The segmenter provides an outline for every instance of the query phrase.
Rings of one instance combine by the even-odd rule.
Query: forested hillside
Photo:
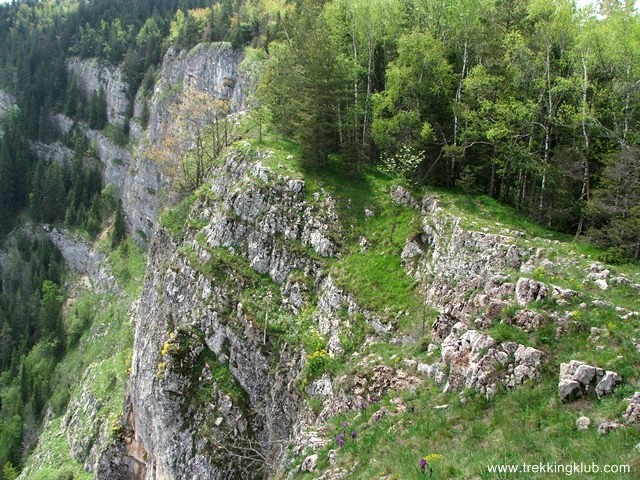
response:
[[[638,258],[638,182],[639,31],[637,16],[633,8],[613,1],[579,10],[569,1],[453,1],[433,3],[416,0],[214,2],[190,0],[152,2],[76,2],[70,1],[24,2],[4,7],[0,27],[0,82],[17,97],[19,113],[14,120],[21,136],[47,141],[57,137],[48,117],[59,111],[94,128],[105,128],[104,92],[94,92],[88,99],[64,66],[69,56],[93,57],[122,67],[129,90],[130,108],[139,86],[152,90],[155,68],[168,47],[189,48],[202,41],[230,40],[237,47],[252,45],[262,80],[258,92],[260,116],[270,118],[283,135],[293,137],[321,161],[331,154],[340,154],[347,168],[415,156],[419,167],[411,174],[418,183],[460,188],[471,193],[485,193],[528,214],[548,226],[579,235],[588,232],[601,246],[618,247],[633,258]],[[35,165],[19,142],[12,142],[13,151],[3,163],[3,205],[27,206]],[[113,126],[121,142],[126,142],[128,123]],[[14,178],[14,171],[32,173]],[[1,224],[11,223],[4,213]]]
[[[569,1],[486,1],[482,0],[433,2],[388,0],[303,3],[291,24],[286,41],[269,45],[260,97],[283,134],[292,136],[322,158],[339,151],[351,169],[387,158],[403,161],[407,156],[419,158],[419,168],[411,174],[416,182],[460,188],[470,193],[483,192],[532,216],[548,226],[579,235],[588,231],[600,245],[619,247],[636,259],[640,253],[638,241],[638,123],[640,63],[638,53],[640,34],[637,13],[621,3],[609,2],[579,10]]]
[[[633,266],[640,258],[640,17],[630,2],[607,0],[581,8],[567,0],[16,0],[0,6],[0,470],[0,479],[15,479],[33,453],[45,423],[64,414],[70,400],[73,375],[81,375],[85,364],[69,366],[83,348],[95,353],[94,319],[117,318],[109,339],[132,341],[125,312],[139,292],[133,288],[119,301],[100,291],[102,304],[110,304],[117,313],[99,312],[79,290],[81,282],[65,265],[60,251],[47,234],[62,231],[81,240],[112,261],[114,291],[141,284],[141,254],[127,233],[145,248],[153,242],[145,235],[158,225],[152,214],[136,212],[146,231],[128,227],[122,201],[133,196],[106,180],[137,175],[140,163],[126,163],[121,156],[154,164],[153,183],[138,186],[148,196],[135,199],[188,199],[163,217],[167,243],[179,243],[189,231],[196,246],[177,247],[172,262],[197,264],[192,248],[249,281],[247,289],[280,289],[245,265],[250,255],[202,245],[203,235],[194,233],[206,220],[189,217],[193,203],[203,209],[220,198],[202,188],[234,161],[242,145],[244,181],[255,187],[251,161],[273,162],[273,171],[310,179],[296,193],[311,212],[322,197],[323,222],[341,224],[320,240],[335,244],[330,252],[295,237],[295,255],[307,256],[317,282],[291,280],[306,308],[334,286],[322,276],[329,272],[357,301],[371,302],[385,321],[395,324],[403,311],[421,317],[423,336],[427,313],[416,313],[420,278],[410,282],[402,242],[428,248],[418,233],[418,213],[400,208],[418,207],[412,196],[436,191],[473,211],[515,212],[538,226],[527,229],[591,244],[585,257],[624,266],[619,287],[625,308],[635,309]],[[241,85],[249,112],[231,112],[229,98],[215,99],[197,89],[197,71],[161,88],[163,60],[179,69],[197,57],[203,44],[220,54],[242,59],[237,77],[221,76],[222,92]],[[117,72],[124,89],[124,109],[110,105],[103,73],[96,74],[98,86],[89,87],[81,69],[90,63],[97,72]],[[323,332],[306,362],[318,361],[318,371],[302,382],[341,370]],[[389,273],[401,292],[379,301],[361,284]],[[363,346],[366,326],[358,333],[350,325],[348,354]],[[279,306],[311,329],[311,312]],[[528,338],[520,332],[514,336],[526,344],[547,349],[552,341]],[[625,334],[615,353],[635,352],[630,333]],[[242,304],[248,296],[230,287],[227,295]],[[358,256],[369,249],[380,254],[372,264]],[[121,344],[116,363],[120,367],[131,346]],[[407,198],[388,200],[400,183]],[[228,369],[213,372],[237,387]],[[117,153],[102,159],[101,141]],[[481,288],[477,284],[464,295],[469,303]],[[285,335],[284,319],[269,335]],[[121,392],[125,378],[109,372]],[[271,298],[254,309],[276,309]],[[115,423],[113,435],[121,440],[123,423]],[[557,280],[536,268],[538,280]],[[276,471],[263,459],[262,472]],[[406,337],[417,341],[411,324]],[[271,171],[266,178],[286,182]],[[94,357],[112,361],[102,350]],[[601,328],[600,316],[588,325]],[[263,346],[267,344],[267,322],[265,318]],[[156,112],[155,132],[148,128]],[[216,178],[223,192],[230,186]],[[372,248],[364,235],[379,242]],[[117,171],[106,176],[108,163]]]

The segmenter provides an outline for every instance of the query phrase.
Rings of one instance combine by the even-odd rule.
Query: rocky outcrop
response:
[[[579,361],[572,360],[568,363],[562,363],[560,367],[558,390],[561,402],[569,402],[590,394],[595,393],[599,398],[603,396],[611,394],[616,386],[622,382],[621,378],[617,373],[610,371],[605,371],[599,367],[595,367]]]
[[[80,124],[82,129],[93,146],[102,165],[102,176],[104,185],[111,184],[116,187],[116,191],[122,200],[127,229],[142,246],[147,245],[163,204],[160,192],[168,183],[167,179],[163,177],[157,164],[150,159],[140,150],[136,149],[134,154],[127,148],[117,145],[108,137],[99,131],[90,129],[84,124]],[[70,151],[59,144],[46,145],[36,144],[36,150],[43,159],[49,157],[60,160],[69,157]],[[65,133],[69,132],[73,125],[73,121],[61,114],[53,116],[53,122],[61,132]]]
[[[149,115],[148,128],[144,137],[140,126],[133,120],[129,123],[133,141],[127,149],[117,145],[102,133],[81,125],[103,164],[103,184],[114,184],[122,198],[127,228],[143,246],[147,245],[156,221],[166,199],[161,193],[171,180],[168,175],[148,154],[148,148],[154,145],[170,131],[172,123],[168,107],[180,94],[184,86],[191,86],[210,93],[212,97],[229,100],[231,113],[245,110],[251,85],[249,78],[241,73],[239,65],[244,56],[226,43],[207,43],[198,45],[188,52],[169,49],[163,60],[157,84],[150,99],[145,99],[141,91],[137,97],[134,114],[140,115],[143,102],[148,101]],[[106,96],[108,121],[121,126],[126,119],[128,105],[127,93],[128,86],[124,83],[120,69],[101,64],[97,60],[73,58],[68,63],[68,69],[73,72],[85,92],[90,93],[103,88]],[[44,157],[66,157],[68,153],[55,145],[38,145],[37,151]],[[68,132],[74,122],[61,115],[55,115],[54,122],[62,133]],[[317,242],[325,241],[318,236]]]
[[[544,316],[537,312],[525,309],[517,311],[512,317],[505,318],[505,323],[516,326],[527,332],[532,332],[538,330],[545,320]]]
[[[640,392],[635,392],[631,398],[627,399],[630,402],[623,416],[624,419],[627,424],[636,424],[640,423]]]
[[[273,472],[292,433],[304,426],[309,412],[301,397],[299,385],[305,361],[300,345],[277,344],[250,304],[249,292],[259,287],[272,292],[257,300],[265,303],[271,294],[282,311],[294,315],[310,302],[312,293],[327,303],[325,322],[340,329],[339,320],[330,318],[333,306],[348,301],[325,281],[318,258],[339,254],[334,239],[340,231],[331,198],[323,194],[307,202],[304,182],[274,174],[248,153],[236,150],[217,169],[206,192],[192,206],[189,224],[200,225],[194,230],[187,229],[179,244],[161,228],[151,243],[146,281],[137,317],[130,389],[132,416],[123,421],[131,432],[129,445],[137,445],[135,452],[123,447],[112,449],[100,464],[127,470],[127,465],[144,465],[144,478],[203,479],[253,477],[258,470]]]
[[[95,247],[91,242],[74,232],[44,224],[46,225],[25,225],[19,231],[31,240],[49,238],[54,245],[58,249],[64,260],[67,267],[72,270],[83,275],[82,282],[85,286],[99,292],[117,290],[114,279],[107,261],[106,255]],[[6,251],[0,251],[0,267],[8,260]],[[5,248],[8,248],[15,239],[15,235],[11,235],[5,242]]]
[[[465,229],[462,225],[462,220],[443,211],[436,197],[427,195],[422,201],[421,212],[423,216],[422,231],[408,239],[402,254],[402,258],[406,269],[423,287],[427,302],[438,308],[446,308],[448,313],[458,320],[468,320],[479,315],[488,314],[491,318],[504,307],[503,297],[513,296],[514,286],[503,276],[502,271],[517,269],[535,253],[517,245],[516,236],[503,235]],[[500,306],[495,302],[503,302]]]
[[[528,278],[520,278],[516,284],[516,288],[515,292],[516,296],[516,300],[519,305],[525,306],[534,301],[544,300],[549,294],[549,289],[545,284]]]
[[[1,114],[10,110],[15,106],[16,102],[15,98],[4,90],[0,89],[0,114]]]
[[[480,391],[490,398],[496,393],[499,387],[514,388],[529,380],[539,380],[541,376],[541,369],[544,352],[512,342],[498,343],[490,336],[474,330],[468,330],[464,324],[458,323],[452,327],[451,334],[442,342],[442,361],[449,371],[448,380],[444,391],[452,391],[470,388]]]
[[[126,116],[129,102],[127,98],[128,85],[122,80],[122,73],[119,67],[114,67],[100,63],[96,58],[82,59],[76,57],[72,58],[67,61],[67,68],[72,73],[87,96],[94,92],[98,93],[101,88],[104,90],[107,108],[107,121],[117,125],[121,125],[127,120]]]
[[[230,44],[224,42],[199,44],[189,51],[178,51],[172,48],[167,51],[163,60],[160,75],[150,102],[150,117],[147,132],[148,140],[152,143],[156,142],[165,136],[171,127],[171,120],[168,107],[175,97],[184,88],[190,86],[209,93],[214,98],[229,100],[230,113],[235,113],[246,110],[248,101],[248,97],[251,87],[249,78],[241,72],[240,64],[243,59],[243,54],[232,48]]]
[[[11,95],[4,91],[5,90],[0,89],[0,117],[1,117],[13,108],[15,107],[15,98]],[[0,139],[4,135],[4,131],[0,125]]]
[[[32,142],[31,147],[38,158],[45,160],[48,162],[54,161],[60,163],[67,163],[73,158],[74,152],[60,142],[57,142],[49,144],[45,144],[41,142]]]

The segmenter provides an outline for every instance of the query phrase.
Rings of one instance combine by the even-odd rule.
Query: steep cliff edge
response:
[[[609,322],[615,314],[631,335],[639,330],[637,313],[638,273],[607,274],[621,304],[604,304],[595,274],[605,268],[572,250],[581,247],[538,237],[456,207],[446,195],[426,195],[420,204],[407,190],[381,177],[367,177],[369,185],[333,188],[315,173],[302,180],[294,158],[285,151],[239,144],[215,170],[211,181],[165,217],[151,244],[146,282],[136,320],[136,333],[123,436],[102,458],[96,478],[298,478],[370,478],[381,464],[405,478],[414,476],[419,452],[410,467],[384,455],[362,464],[358,457],[368,458],[357,442],[366,442],[372,450],[391,448],[381,433],[399,421],[406,426],[396,433],[402,444],[451,454],[456,442],[473,441],[462,430],[444,443],[439,435],[422,442],[420,421],[433,422],[432,412],[438,412],[441,427],[476,408],[501,408],[517,388],[524,402],[540,397],[540,415],[555,407],[558,364],[576,357],[625,373],[626,386],[607,390],[619,405],[637,382],[629,366],[637,364],[637,351],[626,332],[617,342],[597,337],[599,354],[592,354],[592,344],[574,337]],[[451,468],[464,476],[478,471],[473,458]],[[639,434],[635,430],[612,441],[622,452]],[[607,414],[600,405],[593,404],[583,410],[597,419]],[[560,423],[573,425],[571,410],[564,411]],[[584,449],[599,448],[596,436]]]
[[[298,346],[284,342],[272,331],[284,321],[267,315],[293,315],[309,304],[310,286],[320,281],[321,269],[316,256],[334,254],[330,235],[335,233],[335,219],[329,198],[314,205],[305,201],[305,183],[274,174],[246,153],[234,151],[214,173],[212,182],[201,189],[193,201],[186,224],[172,230],[160,229],[151,244],[148,271],[137,320],[130,388],[132,443],[144,455],[137,460],[145,465],[145,478],[256,478],[274,471],[293,431],[301,427],[309,414],[298,387],[303,374],[303,360]],[[112,461],[105,476],[113,475],[120,465]]]
[[[73,58],[67,62],[68,71],[73,74],[87,96],[104,89],[108,121],[111,125],[103,131],[92,130],[84,123],[80,123],[80,129],[87,137],[103,167],[103,184],[114,184],[122,200],[128,230],[142,246],[147,246],[158,217],[167,199],[167,188],[171,181],[170,175],[149,154],[149,149],[158,143],[169,130],[173,122],[170,112],[170,106],[179,99],[184,88],[190,86],[208,93],[214,98],[228,100],[231,114],[246,110],[251,86],[249,78],[242,72],[240,65],[244,57],[242,53],[232,49],[229,43],[202,43],[188,51],[168,50],[159,69],[157,82],[153,92],[146,92],[142,87],[135,97],[133,108],[133,117],[128,121],[129,141],[127,145],[118,144],[110,134],[109,129],[121,129],[126,120],[129,107],[128,86],[123,80],[120,68],[101,64],[97,60]],[[52,144],[34,143],[34,150],[39,157],[48,161],[67,162],[73,155],[72,151],[57,142]],[[74,121],[58,113],[51,121],[62,134],[67,134],[74,125]],[[11,97],[1,91],[0,100],[0,111],[11,104]],[[148,113],[147,128],[143,128],[140,118],[145,107]]]
[[[105,291],[84,301],[93,303],[92,323],[72,361],[94,355],[88,366],[80,362],[66,414],[49,418],[43,438],[22,478],[45,478],[48,470],[71,464],[77,478],[117,479],[348,478],[420,478],[420,458],[434,452],[436,472],[444,478],[481,478],[488,463],[501,463],[514,443],[531,447],[516,459],[556,458],[560,445],[572,460],[632,461],[640,433],[622,414],[638,384],[640,337],[640,276],[634,266],[613,267],[594,261],[597,252],[507,215],[488,198],[413,191],[375,169],[356,176],[329,163],[319,169],[307,164],[296,146],[283,141],[239,142],[219,161],[207,183],[160,219],[168,177],[145,153],[171,129],[170,106],[188,85],[229,101],[233,113],[246,109],[249,81],[238,67],[243,56],[225,44],[202,44],[187,52],[168,51],[152,96],[136,95],[131,144],[122,148],[105,133],[83,127],[103,163],[104,181],[120,189],[129,229],[149,249],[144,285],[123,282],[98,271],[122,295],[116,298]],[[69,64],[88,89],[104,87],[113,121],[122,113],[120,73],[86,60]],[[83,269],[100,254],[61,236],[59,247]],[[36,145],[41,156],[61,161],[70,154],[61,144]],[[584,417],[604,425],[607,441],[593,429],[577,434],[576,420]],[[151,115],[145,133],[137,122],[146,101]],[[61,132],[72,128],[69,118],[56,116]]]

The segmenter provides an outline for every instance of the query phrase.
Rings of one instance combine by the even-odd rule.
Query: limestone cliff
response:
[[[159,141],[171,127],[172,122],[167,108],[179,95],[183,88],[192,87],[207,92],[214,98],[229,100],[231,114],[246,110],[251,86],[248,77],[241,72],[240,65],[243,59],[243,54],[231,48],[230,43],[201,43],[189,51],[177,51],[171,48],[167,52],[163,60],[158,82],[149,103],[151,113],[146,133],[150,144]],[[141,110],[141,99],[137,98],[136,111]]]
[[[190,85],[207,92],[213,97],[229,100],[231,112],[235,113],[246,109],[250,86],[249,79],[239,70],[243,55],[225,43],[198,44],[190,51],[177,51],[170,48],[165,56],[159,70],[159,79],[152,93],[140,90],[135,98],[134,117],[129,121],[130,141],[126,147],[118,145],[103,132],[92,130],[82,123],[81,127],[93,145],[103,166],[103,184],[114,184],[122,199],[128,229],[142,246],[148,244],[156,221],[166,199],[166,188],[172,180],[148,155],[148,150],[166,134],[172,123],[168,108],[170,104],[178,99],[184,87]],[[127,96],[128,86],[124,83],[120,69],[102,64],[93,59],[72,58],[67,64],[86,93],[98,91],[101,87],[105,92],[108,121],[119,128],[125,120],[129,104]],[[73,154],[60,143],[48,145],[39,143],[34,145],[34,150],[40,157],[48,160],[67,161]],[[52,120],[61,133],[67,133],[74,123],[59,113]],[[148,127],[144,131],[138,121],[145,101],[149,112]],[[0,108],[11,99],[4,92],[0,97]]]
[[[138,301],[128,313],[135,326],[131,365],[127,373],[125,394],[115,399],[123,414],[106,421],[100,409],[103,400],[90,386],[102,363],[87,368],[59,428],[69,439],[71,455],[95,478],[150,480],[265,478],[374,478],[355,462],[339,461],[349,422],[361,429],[352,431],[352,440],[367,430],[387,441],[400,430],[394,425],[375,431],[388,418],[400,418],[398,425],[411,427],[413,410],[422,406],[430,423],[442,422],[431,413],[445,411],[454,400],[463,406],[469,395],[487,401],[549,381],[549,371],[579,350],[572,346],[559,354],[550,347],[569,332],[579,331],[583,340],[592,324],[590,342],[602,343],[611,333],[601,325],[610,320],[581,324],[575,311],[604,306],[616,319],[633,320],[637,313],[585,295],[583,286],[605,289],[609,283],[622,286],[637,296],[639,281],[622,275],[614,276],[600,264],[566,255],[548,259],[556,244],[503,225],[470,221],[439,195],[427,194],[422,199],[378,174],[349,181],[371,184],[354,186],[337,175],[329,180],[303,176],[298,157],[253,143],[239,142],[219,160],[206,184],[159,219],[169,178],[145,153],[173,128],[169,108],[188,84],[228,101],[234,113],[247,109],[250,81],[240,70],[242,55],[225,44],[202,44],[189,51],[167,51],[153,94],[137,93],[134,108],[137,117],[146,101],[150,112],[147,131],[132,119],[132,143],[122,148],[101,132],[83,127],[102,161],[104,181],[118,187],[125,208],[129,230],[149,247],[144,285]],[[562,401],[592,394],[608,395],[625,380],[606,366],[573,361],[574,372],[562,366],[560,379],[573,388],[560,390]],[[112,120],[122,114],[120,73],[92,62],[73,60],[69,65],[88,90],[104,86]],[[62,231],[48,232],[70,263],[98,279],[105,277],[99,253]],[[34,146],[42,157],[62,160],[70,153],[60,144]],[[606,386],[578,375],[578,365],[609,379]],[[557,281],[553,273],[569,270],[580,279]],[[59,115],[55,119],[62,132],[71,129],[71,120]],[[340,416],[348,417],[334,438],[334,425]],[[427,396],[448,399],[446,404],[430,405]],[[463,430],[454,417],[453,436]]]
[[[85,93],[90,94],[94,92],[98,92],[102,88],[105,94],[107,109],[107,118],[108,122],[118,125],[122,125],[126,120],[126,115],[129,103],[127,97],[127,92],[128,86],[123,80],[120,68],[98,63],[96,59],[91,58],[87,59],[76,58],[72,58],[67,61],[67,67],[70,73],[74,74]]]
[[[344,342],[358,317],[364,320],[357,328],[368,332],[367,345],[407,342],[383,313],[362,308],[355,296],[337,285],[331,275],[331,258],[341,257],[344,218],[336,212],[335,201],[325,190],[307,195],[305,182],[276,172],[263,164],[271,154],[245,145],[234,150],[214,172],[211,180],[189,201],[182,219],[157,230],[151,243],[146,279],[136,320],[134,354],[124,418],[126,434],[102,458],[97,478],[181,479],[263,478],[287,467],[283,452],[292,444],[300,452],[317,442],[312,434],[331,417],[370,402],[391,391],[419,388],[428,376],[452,389],[475,388],[489,394],[497,389],[499,364],[508,372],[500,382],[509,388],[539,379],[544,352],[513,343],[501,344],[485,334],[469,330],[463,323],[443,333],[442,362],[418,368],[410,362],[408,370],[390,368],[376,355],[360,363],[356,377],[308,376],[312,354],[344,357]],[[452,228],[433,229],[430,225],[460,221],[430,207],[436,201],[427,196],[421,214],[424,224],[422,236],[432,235],[413,247],[411,237],[405,246],[406,267],[428,285],[444,285],[455,272],[478,271],[473,288],[484,287],[504,265],[495,261],[511,248],[507,237]],[[325,350],[309,351],[309,346],[289,340],[315,335],[322,340]],[[461,281],[448,292],[459,298],[472,287]],[[302,337],[294,337],[295,325],[306,320]],[[425,300],[437,306],[436,298],[448,299],[427,292]],[[322,406],[314,413],[311,409],[312,398]],[[478,254],[474,242],[481,242],[483,254]],[[448,255],[444,251],[457,242]]]

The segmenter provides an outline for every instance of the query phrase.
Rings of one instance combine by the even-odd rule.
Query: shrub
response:
[[[598,260],[605,263],[612,265],[619,265],[627,262],[628,260],[624,252],[621,248],[617,247],[612,247],[601,253],[598,257]]]

